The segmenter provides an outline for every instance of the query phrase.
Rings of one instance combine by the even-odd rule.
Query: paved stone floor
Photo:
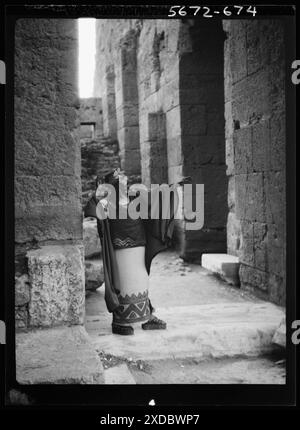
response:
[[[111,315],[107,312],[104,300],[104,288],[100,287],[96,292],[88,292],[86,298],[86,329],[104,367],[104,379],[107,384],[173,384],[177,383],[222,384],[285,384],[285,362],[281,351],[272,344],[272,337],[284,314],[284,310],[270,303],[262,301],[249,294],[229,286],[198,265],[183,263],[172,250],[160,254],[153,260],[150,279],[150,297],[159,317],[167,321],[168,327],[166,331],[146,332],[137,327],[134,336],[120,336],[111,334]]]

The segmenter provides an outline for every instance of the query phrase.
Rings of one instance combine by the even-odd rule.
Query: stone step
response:
[[[196,357],[203,359],[243,356],[258,356],[272,351],[275,346],[272,340],[274,334],[279,325],[284,313],[282,308],[267,302],[255,303],[247,301],[239,303],[220,303],[205,305],[181,306],[166,308],[157,308],[157,316],[167,322],[167,330],[145,331],[138,325],[133,336],[127,336],[115,335],[111,333],[111,314],[107,313],[86,318],[86,328],[96,349],[117,356],[139,360]]]
[[[239,357],[235,358],[229,358],[201,361],[195,358],[185,359],[174,359],[146,361],[139,362],[143,364],[142,370],[139,366],[134,365],[130,365],[130,370],[136,384],[211,384],[215,385],[224,384],[256,384],[260,385],[271,384],[282,385],[286,383],[285,361],[275,356],[270,357],[263,357],[243,358]]]
[[[136,383],[128,367],[125,363],[118,365],[104,370],[104,380],[105,384],[134,384]]]
[[[16,379],[19,384],[100,384],[104,383],[103,366],[83,326],[73,326],[71,327],[62,327],[47,329],[38,329],[33,331],[16,333]]]
[[[201,264],[204,268],[212,272],[212,273],[217,274],[224,280],[229,284],[239,286],[239,265],[240,265],[238,257],[232,255],[226,254],[222,254],[202,254]]]

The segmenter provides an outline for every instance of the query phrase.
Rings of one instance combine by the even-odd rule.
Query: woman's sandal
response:
[[[155,330],[166,329],[167,324],[163,320],[156,318],[158,317],[153,316],[152,319],[149,320],[143,324],[142,325],[142,329],[147,330]]]
[[[132,326],[124,326],[114,323],[112,323],[112,332],[113,334],[126,335],[132,335],[134,334],[134,330]]]

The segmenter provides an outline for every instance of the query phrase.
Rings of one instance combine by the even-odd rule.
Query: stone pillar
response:
[[[142,155],[142,162],[143,182],[146,186],[150,186],[150,184],[157,184],[168,183],[168,168],[167,151],[166,128],[166,114],[162,112],[148,113],[148,141],[143,143],[141,157]]]
[[[117,140],[117,124],[116,107],[115,84],[115,78],[114,65],[108,65],[105,70],[105,104],[106,102],[105,111],[105,117],[104,121],[105,131],[105,135],[113,140]]]
[[[81,162],[79,132],[79,104],[77,84],[77,64],[78,60],[77,35],[77,20],[62,19],[20,19],[16,21],[15,36],[15,205],[16,279],[28,273],[26,253],[34,249],[41,249],[49,243],[61,246],[74,246],[74,256],[78,252],[77,248],[82,242],[81,177]],[[21,296],[16,302],[19,326],[26,326],[30,320],[28,311],[33,305],[33,299],[37,308],[40,297],[40,307],[46,309],[45,300],[34,286],[23,282],[30,289],[25,304]],[[65,266],[61,264],[58,276],[61,280],[68,275],[69,283],[60,282],[61,294],[67,298],[73,288],[74,298],[79,303],[84,297],[84,284],[80,274],[81,266],[78,266],[76,280],[67,274]],[[82,322],[82,308],[74,309],[71,322]],[[56,264],[55,257],[48,263],[51,267]],[[60,299],[55,305],[60,308]],[[52,295],[52,302],[56,300]],[[30,276],[32,280],[32,269]]]
[[[181,151],[177,155],[182,158],[182,170],[183,176],[191,175],[193,183],[204,184],[204,226],[201,230],[193,231],[183,230],[181,254],[185,259],[199,259],[202,253],[226,251],[227,184],[225,158],[224,90],[223,54],[224,34],[220,21],[206,23],[194,21],[192,25],[183,25],[181,33],[181,53],[179,66],[180,116],[180,122],[172,121],[174,129],[172,133],[180,129],[181,137]]]
[[[121,166],[125,171],[128,176],[139,176],[141,172],[140,139],[139,136],[139,107],[138,96],[137,73],[137,34],[134,30],[130,30],[120,41],[120,60],[116,84],[116,106],[118,134],[118,138],[120,150]]]
[[[283,21],[276,20],[248,20],[224,21],[224,29],[227,33],[225,48],[225,86],[226,150],[227,173],[229,177],[228,201],[230,210],[227,223],[228,229],[228,252],[238,255],[241,263],[240,270],[241,287],[252,290],[262,297],[280,304],[285,304],[285,150],[285,79],[284,30]]]

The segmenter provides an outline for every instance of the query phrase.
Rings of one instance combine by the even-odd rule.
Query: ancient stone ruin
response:
[[[93,98],[79,101],[77,85],[78,40],[76,19],[38,19],[24,18],[16,21],[15,40],[15,264],[16,273],[15,294],[16,324],[18,328],[47,327],[84,324],[85,277],[82,206],[93,188],[96,175],[120,164],[132,182],[142,180],[145,184],[177,181],[183,176],[191,175],[194,183],[203,183],[205,188],[205,225],[201,231],[186,231],[184,222],[176,222],[176,245],[179,255],[187,261],[200,261],[203,253],[227,253],[238,257],[240,288],[252,290],[261,297],[281,305],[285,303],[285,151],[286,142],[285,121],[285,43],[284,26],[280,19],[216,21],[195,20],[97,19],[96,66]]]

